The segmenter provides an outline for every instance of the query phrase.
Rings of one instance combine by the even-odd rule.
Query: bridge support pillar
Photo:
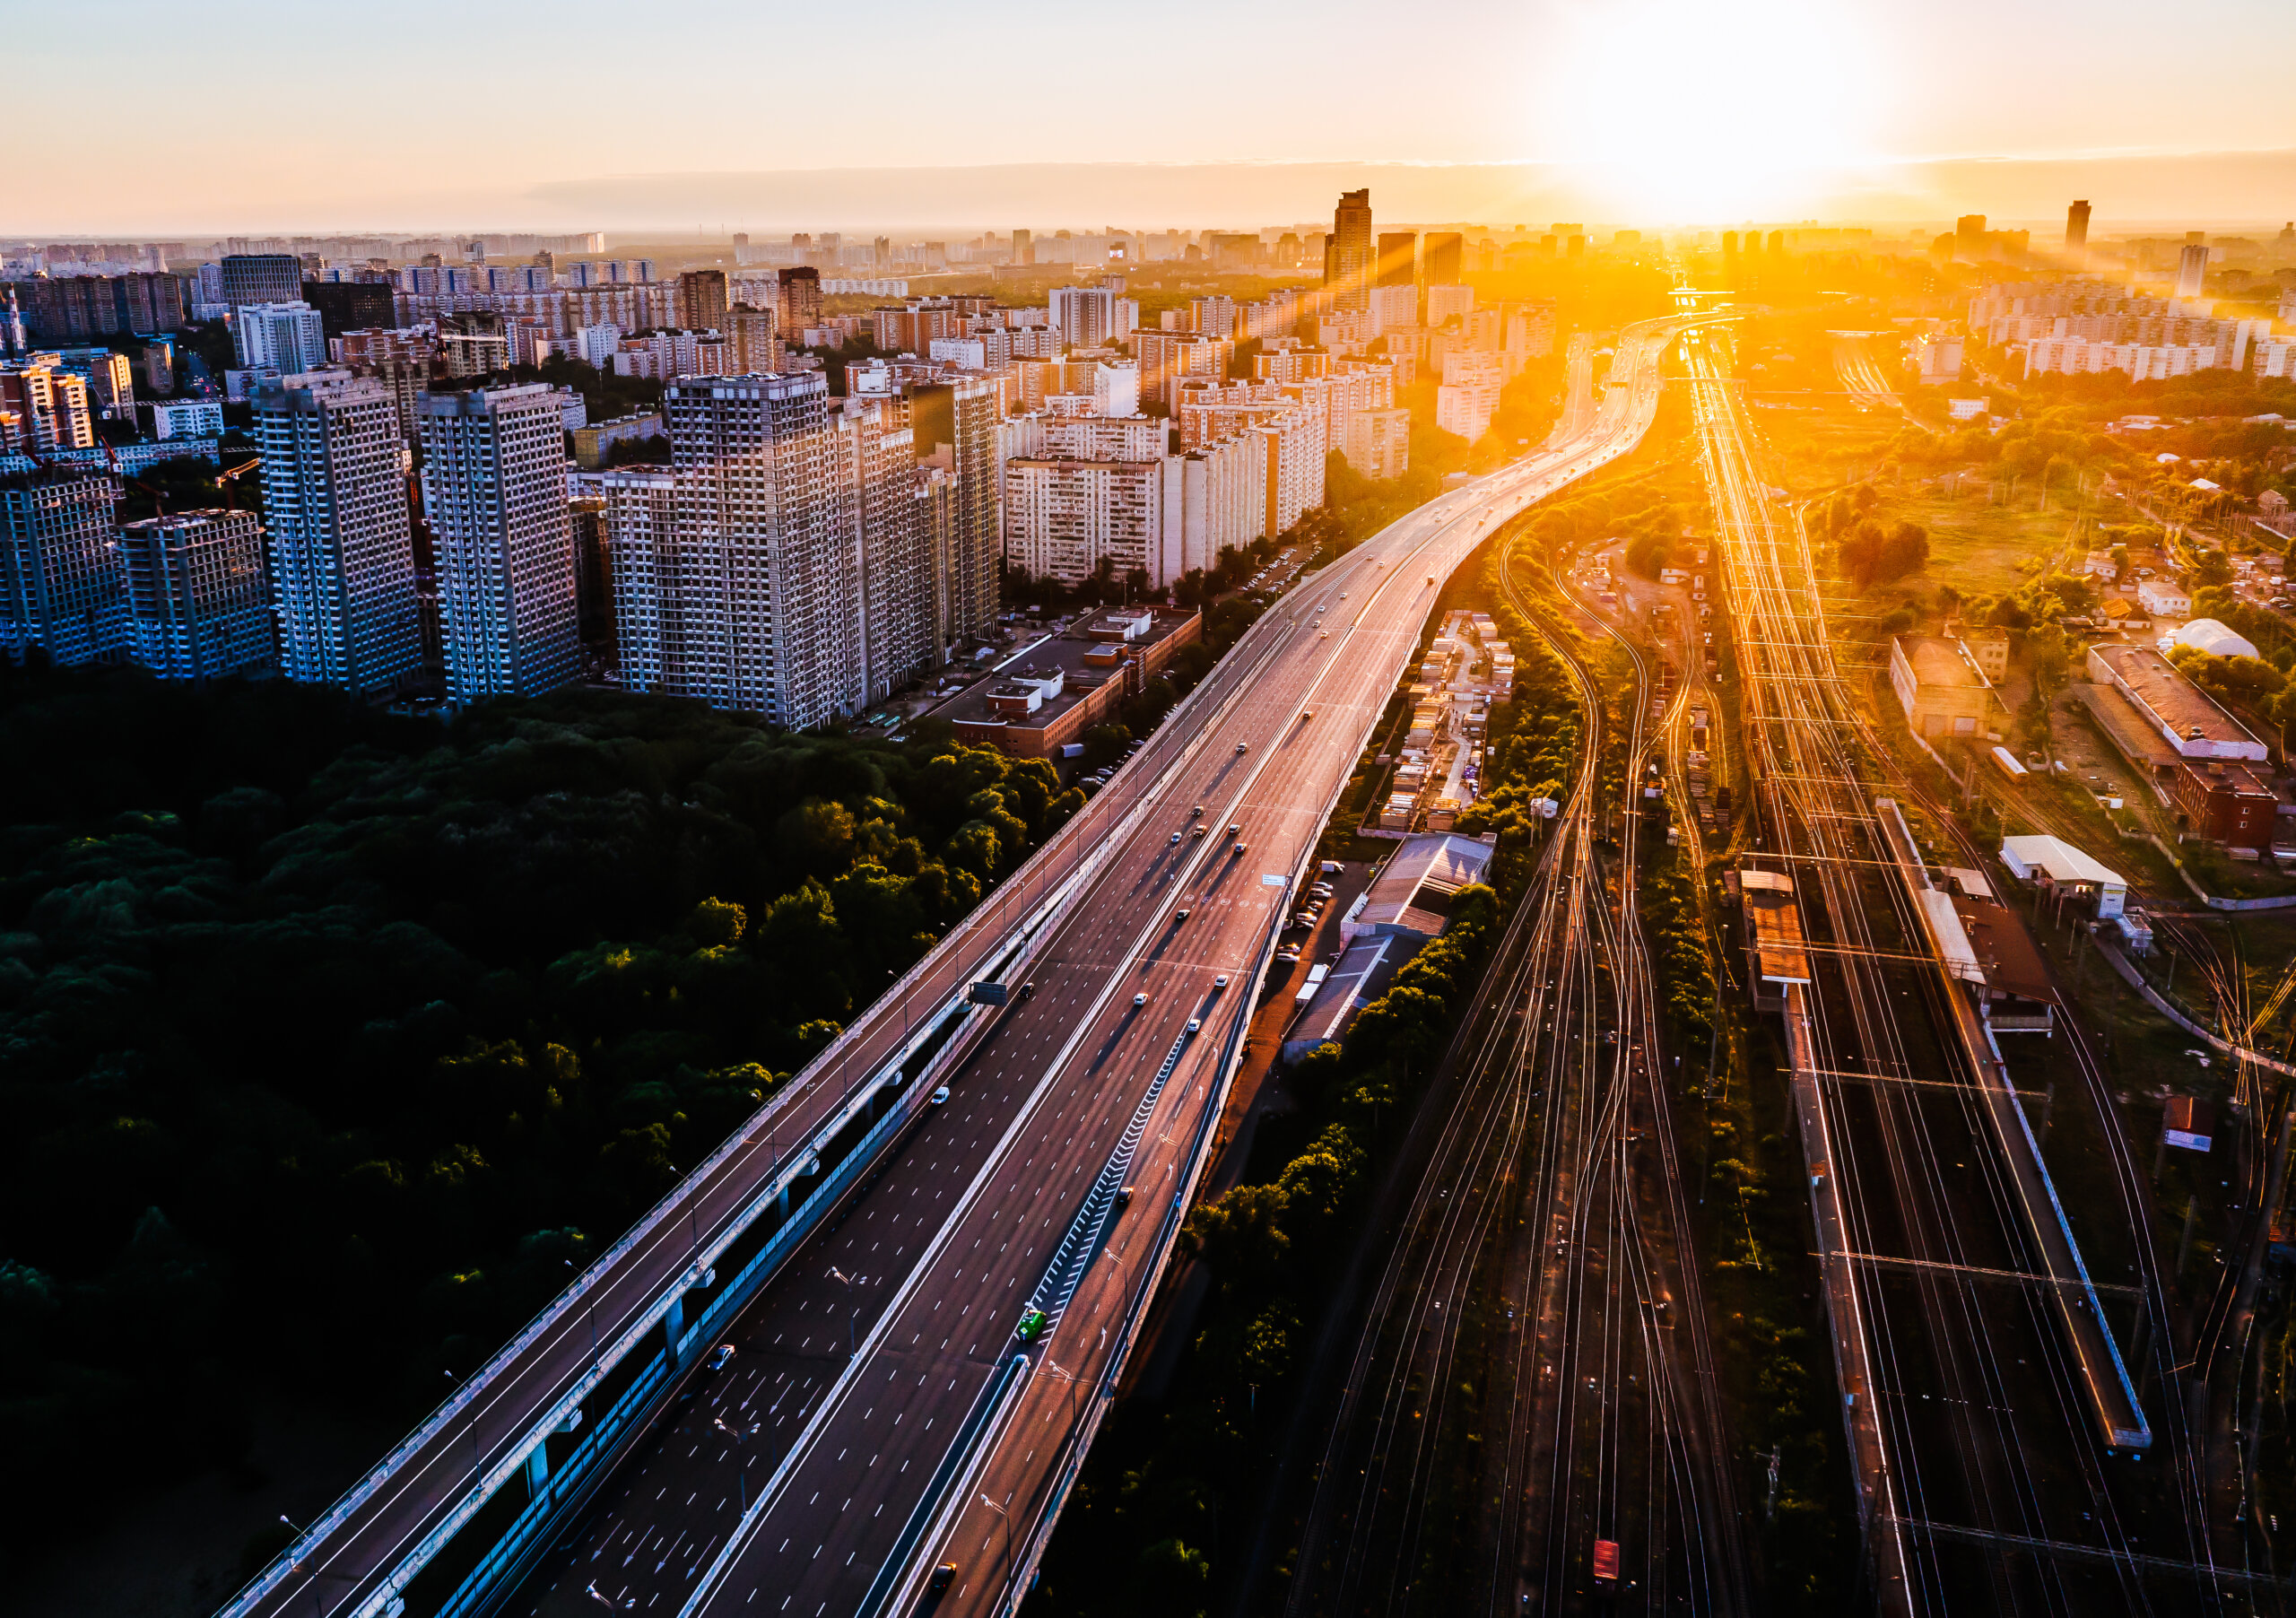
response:
[[[547,1442],[536,1447],[528,1458],[526,1470],[530,1499],[543,1492],[547,1484],[550,1471]]]
[[[670,1303],[664,1320],[669,1362],[673,1370],[680,1369],[679,1341],[684,1331],[684,1306],[683,1294]]]

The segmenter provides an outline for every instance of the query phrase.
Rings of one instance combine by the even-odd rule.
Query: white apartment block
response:
[[[1500,352],[1476,349],[1464,349],[1448,352],[1444,358],[1443,382],[1438,388],[1437,426],[1474,443],[1487,432],[1503,386],[1504,362]]]
[[[570,683],[579,672],[575,551],[567,506],[561,403],[551,387],[529,385],[422,396],[416,409],[423,456],[421,490],[433,540],[448,696],[457,706],[497,695],[539,696]]]
[[[1121,341],[1130,334],[1120,327],[1119,304],[1127,300],[1111,288],[1070,286],[1054,289],[1050,295],[1050,320],[1064,344],[1074,347],[1097,347]]]
[[[1367,291],[1368,308],[1375,335],[1391,329],[1414,326],[1419,323],[1420,293],[1416,286],[1408,283],[1400,285],[1373,286]]]
[[[2118,370],[2135,381],[2167,378],[2221,368],[2220,350],[2213,345],[2160,345],[2111,343],[2069,338],[2037,338],[2024,344],[2024,376],[2049,373],[2090,374]]]
[[[418,617],[409,509],[396,401],[383,383],[335,370],[264,382],[255,390],[255,436],[264,465],[264,496],[282,668],[288,679],[335,685],[359,697],[388,692],[420,666]]]
[[[1409,410],[1399,407],[1357,410],[1349,419],[1343,452],[1351,467],[1368,479],[1383,480],[1399,476],[1408,466]]]
[[[2254,344],[2253,363],[2255,373],[2258,378],[2296,379],[2296,341],[2266,339]]]
[[[17,418],[15,431],[32,448],[42,452],[93,448],[96,441],[86,378],[62,369],[57,354],[39,352],[22,361],[0,362],[0,410]]]
[[[789,729],[807,729],[857,709],[864,699],[848,454],[830,422],[826,377],[817,372],[677,380],[665,390],[663,408],[673,444],[674,590],[663,596],[664,639],[680,648],[674,662],[665,657],[662,689],[724,709],[756,712]]]
[[[1105,561],[1119,579],[1136,570],[1147,575],[1151,589],[1169,584],[1165,540],[1170,508],[1180,484],[1180,463],[1170,457],[1138,461],[1021,458],[1007,462],[1004,491],[1006,561],[1035,577],[1054,578],[1069,587],[1085,583]]]
[[[241,369],[272,370],[285,378],[319,370],[329,362],[319,312],[306,302],[245,304],[235,309],[230,330]]]
[[[683,615],[678,610],[679,582],[674,537],[675,478],[667,468],[635,465],[578,475],[582,493],[602,500],[613,592],[615,637],[623,685],[635,692],[673,692],[682,678]]]
[[[944,661],[939,626],[946,612],[944,577],[938,564],[947,541],[938,519],[952,490],[931,486],[935,474],[920,474],[908,399],[848,399],[836,424],[854,493],[851,552],[857,584],[858,679],[863,702],[874,702]]]
[[[220,437],[224,430],[222,404],[218,401],[196,399],[156,401],[144,406],[149,414],[152,439],[162,441],[179,438]]]
[[[145,519],[122,526],[117,537],[127,592],[127,651],[131,658],[164,678],[196,681],[266,671],[274,660],[274,625],[264,562],[263,527],[251,511],[209,509]]]
[[[1475,307],[1473,288],[1463,285],[1429,285],[1424,290],[1424,325],[1430,327],[1439,327],[1451,318],[1466,317]],[[1405,325],[1411,322],[1395,322],[1390,327]]]
[[[1170,559],[1171,577],[1216,566],[1224,549],[1246,546],[1265,533],[1267,509],[1266,481],[1268,458],[1264,445],[1248,436],[1240,435],[1188,450],[1180,456],[1181,493],[1178,557]]]
[[[126,586],[113,525],[119,485],[109,473],[56,468],[0,475],[0,651],[19,665],[36,648],[58,665],[113,660],[119,655],[125,637]]]

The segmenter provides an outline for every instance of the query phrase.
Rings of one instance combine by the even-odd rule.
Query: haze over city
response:
[[[505,0],[480,7],[0,1],[14,138],[0,193],[0,1589],[24,1618],[1785,1618],[2283,1614],[2296,1560],[2296,135],[2285,1],[1550,0],[1081,8]]]

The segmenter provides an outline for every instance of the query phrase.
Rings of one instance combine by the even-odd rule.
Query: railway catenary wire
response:
[[[1373,1300],[1311,1508],[1292,1610],[1407,1611],[1428,1550],[1425,1485],[1438,1465],[1474,1278],[1488,1274],[1503,1295],[1535,1276],[1572,1302],[1555,1274],[1585,1274],[1564,1257],[1590,1250],[1589,1222],[1599,1220],[1605,1274],[1625,1303],[1577,1313],[1570,1374],[1540,1377],[1534,1308],[1485,1367],[1489,1399],[1506,1403],[1509,1442],[1499,1485],[1482,1495],[1492,1555],[1482,1594],[1489,1611],[1518,1610],[1524,1519],[1535,1515],[1523,1488],[1533,1413],[1574,1415],[1576,1402],[1538,1396],[1576,1384],[1582,1331],[1604,1368],[1590,1440],[1595,1487],[1580,1491],[1568,1465],[1535,1535],[1544,1553],[1564,1548],[1546,1529],[1578,1516],[1611,1527],[1639,1510],[1638,1589],[1653,1607],[1665,1600],[1678,1555],[1686,1602],[1699,1612],[1749,1611],[1718,1391],[1693,1267],[1670,1287],[1657,1276],[1628,1177],[1625,1101],[1638,1079],[1663,1108],[1648,1018],[1652,996],[1626,889],[1621,926],[1611,918],[1594,848],[1597,759],[1606,718],[1590,672],[1558,641],[1587,715],[1577,778],[1497,953],[1484,1003],[1502,1012],[1475,1026],[1461,1105],[1448,1116]],[[1630,1498],[1626,1367],[1652,1370],[1639,1502]],[[1690,1422],[1656,1307],[1687,1317],[1696,1387]],[[1330,1590],[1317,1588],[1318,1543],[1344,1533]],[[1561,1196],[1568,1245],[1548,1264],[1548,1213]],[[1680,1185],[1667,1186],[1678,1254],[1687,1252]],[[1657,1114],[1663,1173],[1676,1169],[1670,1129]],[[1532,1144],[1528,1194],[1512,1192],[1526,1144]],[[1643,707],[1637,686],[1633,756],[1642,752]],[[1583,1562],[1591,1527],[1570,1548]],[[1601,1028],[1605,1002],[1622,1015]],[[1596,953],[1613,973],[1606,994]]]
[[[1748,676],[1766,822],[1803,880],[1801,896],[1822,900],[1808,918],[1830,926],[1838,941],[1870,948],[1873,935],[1851,886],[1849,831],[1877,848],[1850,738],[1874,743],[1840,698],[1820,607],[1815,635],[1808,635],[1807,603],[1814,598],[1806,535],[1796,528],[1793,545],[1802,586],[1788,578],[1764,501],[1755,493],[1744,436],[1724,387],[1693,385],[1735,616],[1757,626]],[[1994,1417],[1990,1445],[1964,1403],[1952,1436],[1970,1508],[2003,1531],[2042,1518],[1988,1320],[1966,1282],[1952,1288],[1924,1270],[1923,1309],[1930,1349],[1954,1399],[1966,1399],[1975,1376]],[[1861,1501],[1885,1604],[1918,1611],[1943,1605],[1947,1595],[1928,1547],[1896,1526],[1927,1515],[1929,1493],[1904,1416],[1888,1397],[1874,1400],[1878,1455],[1861,1454]],[[1898,1212],[1928,1215],[1903,1221],[1924,1256],[1951,1262],[1962,1237],[1931,1136],[1935,1121],[1906,1095],[1872,1098]],[[1856,1047],[1839,1041],[1823,995],[1813,999],[1812,1031],[1822,1072],[1861,1061],[1906,1070],[1887,982],[1873,962],[1842,957],[1840,992]],[[2099,1530],[2116,1549],[2127,1548],[2057,1337],[2033,1316],[2031,1339],[2041,1347]],[[1851,1320],[1837,1320],[1837,1349],[1877,1359],[1890,1373],[1866,1384],[1903,1396],[1906,1351],[1895,1341],[1885,1303],[1867,1277],[1852,1276],[1844,1292],[1829,1287],[1829,1304],[1845,1303]],[[1850,1239],[1865,1248],[1877,1222],[1851,1153],[1841,1149],[1853,1127],[1838,1084],[1819,1086],[1832,1128],[1829,1166],[1843,1186]],[[2017,1611],[2035,1598],[2044,1610],[2065,1611],[2071,1597],[2050,1563],[2013,1585],[1998,1557],[1993,1562],[1996,1603]],[[2018,1245],[2016,1228],[1966,1090],[1961,1106],[2005,1236]],[[2122,1561],[2122,1592],[2134,1610],[2149,1605]],[[1716,381],[1711,358],[1694,343],[1693,377]],[[1934,970],[1919,976],[1934,1016],[1943,987]],[[1886,1584],[1900,1567],[1904,1596],[1893,1604]],[[1889,900],[1909,934],[1903,897],[1892,885]],[[1949,1319],[1973,1328],[1968,1336],[1938,1329]]]

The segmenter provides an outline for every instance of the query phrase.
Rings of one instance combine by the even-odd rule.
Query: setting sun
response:
[[[1882,92],[1869,40],[1857,22],[1835,8],[1778,0],[1725,9],[1679,0],[1628,0],[1627,4],[1580,5],[1566,16],[1562,47],[1542,74],[1541,103],[1533,115],[1543,152],[1583,170],[1589,191],[1608,200],[1622,216],[1687,222],[1781,214],[1809,200],[1820,172],[1857,166],[1866,156],[1872,111]]]

